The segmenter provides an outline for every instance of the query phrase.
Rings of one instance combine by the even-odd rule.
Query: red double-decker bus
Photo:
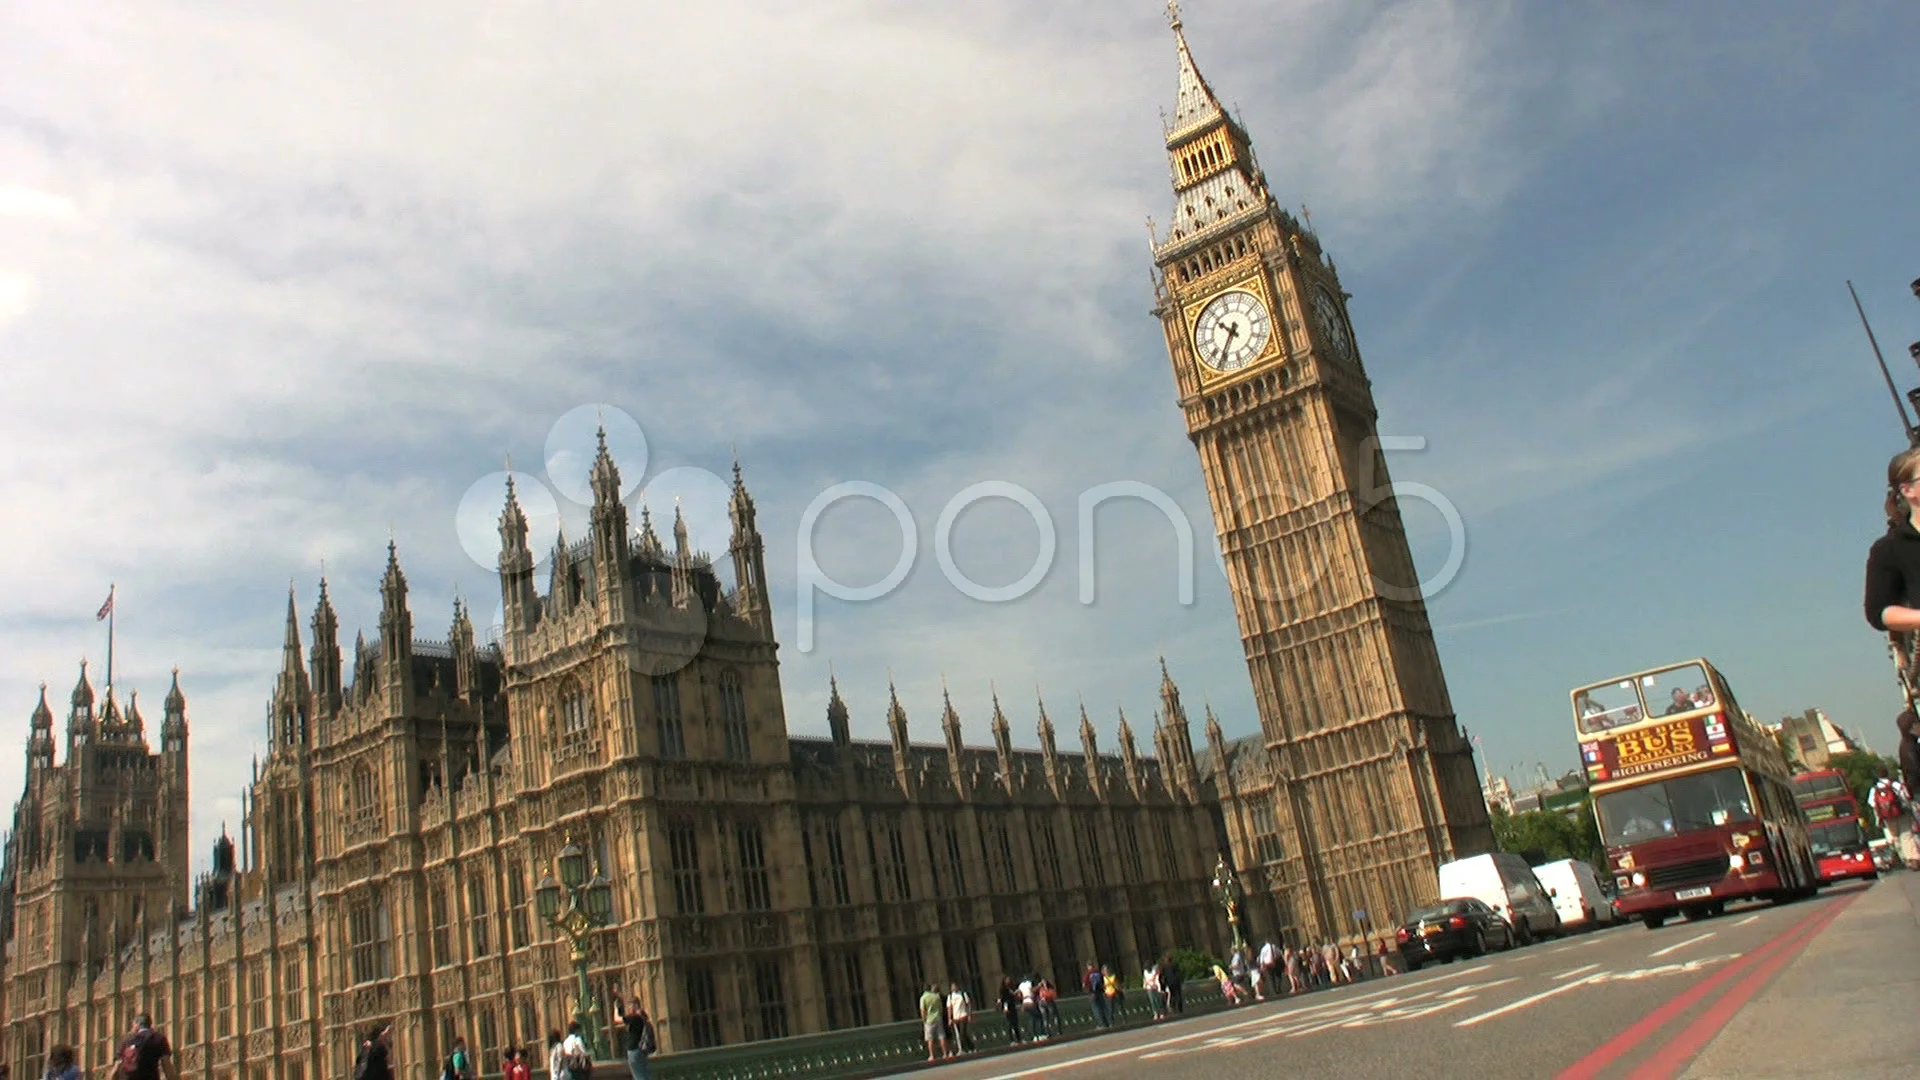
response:
[[[1693,920],[1719,914],[1729,901],[1744,899],[1788,900],[1813,894],[1820,884],[1806,824],[1790,785],[1792,774],[1778,745],[1741,710],[1725,678],[1703,658],[1599,682],[1570,692],[1595,811],[1622,913],[1656,929],[1677,913]]]
[[[1879,872],[1874,862],[1857,800],[1840,770],[1822,769],[1798,774],[1792,782],[1796,798],[1807,821],[1812,847],[1822,884],[1854,878],[1878,879]]]

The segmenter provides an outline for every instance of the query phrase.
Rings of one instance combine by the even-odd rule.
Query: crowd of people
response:
[[[1298,948],[1268,941],[1256,952],[1249,947],[1236,948],[1223,964],[1213,963],[1211,972],[1229,1006],[1300,994],[1399,971],[1397,956],[1382,940],[1372,955],[1355,943],[1343,951],[1332,942]],[[1046,1042],[1062,1034],[1058,988],[1050,978],[1034,974],[1002,977],[998,997],[1008,1046]],[[978,1052],[973,1027],[977,1005],[962,984],[953,981],[943,993],[937,983],[928,983],[918,1001],[928,1062],[947,1060]],[[1145,968],[1140,984],[1148,1001],[1152,1022],[1167,1020],[1185,1013],[1185,971],[1170,953]],[[1087,994],[1096,1031],[1114,1028],[1128,992],[1124,981],[1109,965],[1087,964],[1078,988]]]
[[[627,1035],[626,1065],[633,1080],[651,1080],[651,1056],[657,1052],[657,1034],[644,1007],[639,1002],[614,1000],[614,1011]],[[586,1080],[595,1073],[592,1054],[582,1032],[580,1022],[572,1022],[565,1034],[552,1030],[547,1037],[547,1075],[554,1080]],[[391,1061],[391,1024],[369,1033],[361,1042],[354,1071],[354,1080],[391,1080],[395,1075]],[[440,1080],[476,1080],[480,1074],[479,1064],[462,1037],[455,1035],[439,1072]],[[501,1051],[501,1073],[504,1080],[531,1080],[530,1050],[510,1046]]]

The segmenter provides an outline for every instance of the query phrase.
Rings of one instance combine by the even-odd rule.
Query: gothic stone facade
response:
[[[1352,929],[1352,912],[1402,913],[1434,891],[1439,863],[1494,848],[1468,741],[1456,722],[1376,428],[1371,384],[1354,341],[1337,272],[1313,233],[1275,203],[1245,130],[1222,106],[1194,65],[1176,9],[1172,10],[1178,65],[1177,101],[1165,140],[1177,206],[1171,224],[1154,245],[1156,296],[1188,433],[1198,452],[1224,556],[1261,724],[1260,746],[1239,748],[1223,789],[1238,863],[1248,868],[1248,884],[1269,895],[1277,922],[1318,938]]]
[[[323,581],[306,652],[290,595],[282,667],[270,706],[270,753],[253,768],[237,867],[227,840],[192,898],[185,887],[185,702],[175,682],[159,755],[149,754],[137,728],[95,726],[77,691],[66,764],[52,764],[50,712],[36,711],[28,780],[1,884],[13,930],[7,943],[0,1059],[32,1076],[50,1043],[75,1043],[87,1067],[104,1068],[112,1038],[142,1008],[170,1030],[185,1074],[231,1080],[347,1077],[357,1033],[391,1021],[402,1071],[418,1075],[461,1033],[493,1064],[498,1047],[531,1044],[571,1016],[575,979],[568,949],[533,912],[532,891],[569,839],[583,846],[615,888],[614,924],[591,935],[588,965],[602,1017],[616,993],[646,1002],[670,1051],[909,1018],[925,980],[963,980],[984,1000],[1002,972],[1046,971],[1072,986],[1075,966],[1095,958],[1131,970],[1176,943],[1222,949],[1226,929],[1205,888],[1220,838],[1217,809],[1200,779],[1177,690],[1164,674],[1153,758],[1139,753],[1123,716],[1119,753],[1101,753],[1083,711],[1080,753],[1059,753],[1042,706],[1039,751],[1016,750],[996,700],[992,749],[966,747],[952,706],[943,708],[937,746],[911,742],[904,706],[889,692],[890,745],[852,740],[847,706],[834,685],[827,739],[788,736],[754,507],[735,471],[730,589],[676,521],[669,551],[647,521],[631,531],[605,447],[595,464],[591,536],[554,548],[544,594],[535,589],[526,518],[510,488],[501,521],[504,628],[498,644],[479,645],[463,605],[444,643],[414,640],[406,578],[390,545],[378,636],[353,643],[351,679],[344,679],[337,619]]]

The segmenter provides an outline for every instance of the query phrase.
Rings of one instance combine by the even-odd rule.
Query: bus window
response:
[[[1577,694],[1575,706],[1581,732],[1590,734],[1637,722],[1644,718],[1641,699],[1632,681],[1627,681],[1592,687]]]
[[[1653,715],[1675,715],[1713,706],[1716,698],[1705,670],[1699,664],[1686,664],[1642,677],[1641,689],[1648,709]]]
[[[1658,783],[1642,785],[1600,795],[1594,802],[1606,845],[1620,846],[1716,826],[1743,823],[1754,820],[1753,808],[1742,773],[1736,769],[1719,769]]]

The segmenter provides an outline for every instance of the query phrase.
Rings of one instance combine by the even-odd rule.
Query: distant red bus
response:
[[[1840,770],[1823,769],[1797,774],[1792,782],[1797,802],[1807,820],[1812,848],[1823,884],[1855,878],[1876,879],[1879,874],[1873,858],[1857,801]]]
[[[1791,772],[1778,745],[1741,710],[1725,678],[1702,658],[1578,688],[1571,695],[1577,731],[1620,913],[1655,928],[1678,913],[1691,920],[1719,914],[1730,901],[1752,899],[1783,901],[1812,894],[1820,884],[1804,817],[1790,788]]]

